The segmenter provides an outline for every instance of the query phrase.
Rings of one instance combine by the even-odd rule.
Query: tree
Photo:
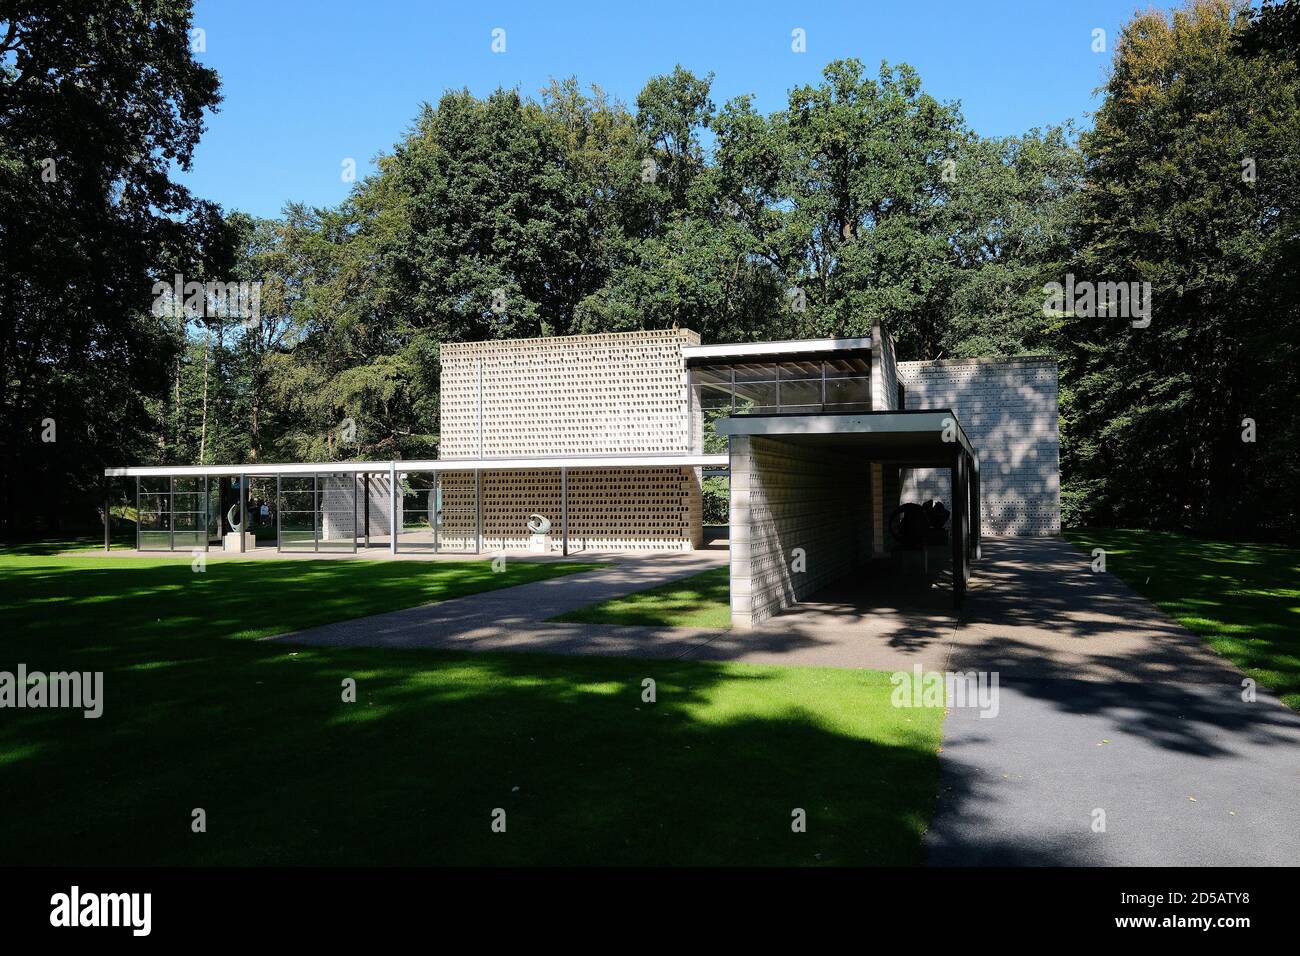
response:
[[[1053,325],[1043,314],[1043,284],[1061,279],[1074,256],[1072,232],[1083,172],[1082,156],[1071,141],[1069,129],[1057,127],[1007,138],[968,138],[952,168],[953,194],[944,211],[957,270],[949,276],[950,290],[938,312],[943,316],[940,352],[930,358],[1055,353],[1058,346]]]
[[[803,332],[820,335],[864,335],[877,320],[889,323],[904,355],[936,355],[943,341],[936,306],[954,266],[942,217],[953,186],[944,176],[945,160],[955,160],[964,134],[963,120],[955,104],[943,104],[922,91],[919,77],[910,67],[882,65],[873,81],[856,59],[830,63],[819,86],[793,89],[787,110],[771,118],[779,139],[782,179],[779,189],[791,208],[778,241],[794,262],[793,283],[805,291],[808,303]]]
[[[1172,15],[1145,13],[1124,26],[1093,130],[1083,138],[1088,167],[1079,228],[1078,279],[1150,284],[1150,326],[1134,328],[1131,314],[1113,307],[1096,316],[1068,308],[1060,324],[1067,351],[1062,429],[1067,513],[1072,520],[1190,529],[1210,533],[1296,534],[1297,422],[1290,406],[1300,385],[1300,328],[1296,305],[1297,171],[1300,167],[1300,91],[1294,59],[1272,53],[1244,54],[1237,43],[1248,23],[1245,9],[1219,0],[1196,0]],[[1246,418],[1254,420],[1259,438],[1245,442]]]
[[[11,535],[41,519],[56,528],[66,504],[101,483],[96,475],[106,463],[141,457],[154,437],[145,401],[165,389],[175,340],[150,312],[153,281],[179,271],[216,267],[223,227],[214,207],[197,201],[170,177],[172,167],[188,168],[207,111],[219,103],[217,76],[194,60],[190,44],[191,4],[186,0],[70,0],[61,4],[0,3],[0,262],[0,422],[0,531]]]

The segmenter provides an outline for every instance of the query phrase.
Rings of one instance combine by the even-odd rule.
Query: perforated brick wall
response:
[[[340,540],[347,537],[364,537],[366,532],[365,515],[365,484],[360,475],[331,474],[320,476],[322,540]],[[387,472],[371,474],[369,480],[370,501],[369,522],[369,535],[386,538],[390,533],[388,511],[392,503]],[[402,514],[402,501],[399,496],[397,503],[399,526]],[[355,495],[355,523],[353,517],[353,495]]]
[[[619,454],[684,454],[693,450],[687,412],[687,386],[682,346],[699,344],[699,336],[690,330],[654,330],[637,332],[448,344],[442,347],[441,458]],[[702,503],[698,468],[609,469],[570,469],[568,491],[569,538],[573,550],[688,550],[702,545]],[[552,520],[554,547],[560,547],[560,471],[483,471],[483,548],[490,550],[527,548],[527,516],[536,512]],[[472,537],[473,475],[460,473],[443,477],[444,520],[440,534],[449,541]]]
[[[906,409],[952,408],[980,459],[982,533],[993,535],[1051,535],[1060,534],[1060,508],[1057,362],[1049,358],[1007,358],[898,363],[898,374],[906,389]],[[917,469],[904,472],[901,501],[918,501],[938,497],[951,507],[948,469]]]
[[[698,472],[689,468],[583,469],[570,469],[568,476],[568,522],[570,550],[671,551],[689,550],[702,546],[702,503]],[[523,550],[529,545],[528,517],[536,512],[551,520],[552,549],[562,547],[561,473],[557,470],[482,472],[484,550]],[[446,547],[473,550],[475,485],[472,471],[443,474],[443,519],[439,537]]]
[[[687,453],[690,449],[687,410],[687,389],[682,346],[699,344],[699,335],[684,329],[447,344],[442,347],[441,435],[440,458],[453,458],[616,453]]]

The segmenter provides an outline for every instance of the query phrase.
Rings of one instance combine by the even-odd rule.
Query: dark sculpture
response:
[[[900,547],[915,548],[928,544],[941,544],[948,540],[945,529],[950,516],[948,510],[941,500],[934,499],[921,504],[910,502],[900,504],[889,517],[888,528],[893,539]]]

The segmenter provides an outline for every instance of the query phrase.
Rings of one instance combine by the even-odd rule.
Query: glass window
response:
[[[781,382],[799,380],[820,380],[822,376],[822,363],[818,361],[809,361],[807,362],[792,362],[782,363],[779,368]]]
[[[736,384],[758,382],[775,382],[777,378],[777,366],[773,364],[738,364],[734,366]]]
[[[780,388],[780,401],[783,409],[787,409],[812,406],[820,407],[822,403],[822,382],[820,378],[810,381],[782,381]]]
[[[698,397],[701,409],[707,411],[730,410],[732,402],[732,392],[730,387],[710,386],[701,387]]]
[[[729,386],[731,382],[731,366],[701,366],[691,368],[690,373],[692,382],[697,385],[718,384]]]
[[[777,384],[774,382],[737,384],[735,399],[735,414],[765,414],[776,410],[777,404]]]
[[[827,359],[824,370],[827,378],[839,378],[865,376],[870,377],[870,366],[869,359],[860,357]]]
[[[870,400],[870,379],[867,375],[857,377],[828,379],[826,383],[826,406],[860,405],[869,408]]]

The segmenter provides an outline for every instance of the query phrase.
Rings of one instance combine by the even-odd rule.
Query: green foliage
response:
[[[195,279],[228,263],[225,229],[214,207],[195,200],[171,178],[173,167],[188,168],[205,113],[219,102],[217,77],[190,54],[190,0],[70,0],[56,4],[7,4],[0,16],[0,274],[0,533],[13,534],[40,521],[54,529],[69,506],[87,506],[83,493],[98,486],[97,473],[106,464],[144,457],[155,440],[146,401],[162,394],[180,339],[150,314],[153,281],[182,271]],[[45,419],[54,420],[56,441],[42,441]]]
[[[6,338],[0,351],[6,528],[23,498],[14,475],[36,473],[52,504],[106,462],[437,457],[441,343],[684,326],[711,342],[864,334],[879,320],[894,333],[900,359],[1041,353],[1061,358],[1063,504],[1067,522],[1121,522],[1282,535],[1299,533],[1300,421],[1290,407],[1298,389],[1300,140],[1294,0],[1248,9],[1220,0],[1195,0],[1174,15],[1140,14],[1123,30],[1093,128],[1078,139],[1069,125],[986,139],[969,130],[957,104],[934,99],[911,67],[832,61],[819,82],[790,90],[785,108],[764,115],[746,95],[715,105],[712,79],[679,67],[648,81],[631,108],[572,78],[552,81],[535,99],[507,89],[480,98],[454,89],[420,110],[411,127],[337,208],[288,207],[274,222],[215,212],[166,180],[167,161],[186,165],[217,84],[187,53],[188,4],[164,2],[145,43],[130,44],[144,6],[81,0],[57,14],[2,20],[5,124],[0,127],[0,240],[12,269],[0,283]],[[149,280],[173,272],[261,281],[261,322],[156,318],[147,313]],[[1095,282],[1151,282],[1156,310],[1150,329],[1132,329],[1127,317],[1044,310],[1045,285],[1072,275]],[[71,441],[41,445],[37,423],[48,413]],[[40,182],[41,157],[58,157],[59,183]],[[1255,419],[1259,441],[1241,442],[1244,418]],[[41,70],[48,83],[18,82]]]
[[[702,520],[705,525],[727,525],[729,521],[729,478],[724,476],[708,476],[703,478],[701,484],[703,501],[702,506]]]
[[[1133,328],[1125,315],[1065,315],[1059,333],[1066,350],[1063,464],[1071,520],[1269,536],[1300,532],[1295,496],[1300,484],[1300,426],[1292,405],[1300,387],[1300,317],[1297,313],[1300,170],[1300,86],[1295,59],[1266,52],[1243,56],[1235,43],[1247,25],[1240,9],[1216,0],[1198,0],[1171,16],[1144,14],[1125,26],[1094,129],[1083,138],[1089,170],[1077,226],[1080,252],[1075,271],[1093,281],[1150,282],[1154,307],[1149,328]],[[1257,423],[1257,442],[1242,441],[1247,417]]]

